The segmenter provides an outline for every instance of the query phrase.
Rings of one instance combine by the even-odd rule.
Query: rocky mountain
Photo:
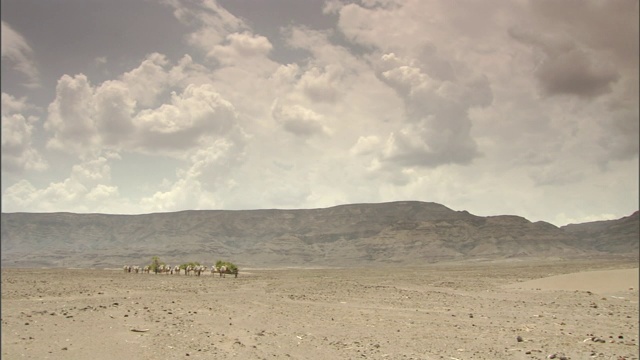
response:
[[[639,243],[638,239],[639,235],[639,212],[637,211],[631,215],[617,220],[591,222],[580,224],[574,224],[563,226],[562,229],[569,233],[575,238],[577,242],[581,242],[594,249],[601,251],[610,253],[639,252]],[[579,246],[582,244],[575,244]]]
[[[481,217],[462,211],[454,211],[440,204],[412,201],[374,204],[352,204],[319,209],[283,210],[246,210],[238,211],[204,210],[138,215],[81,214],[65,213],[1,213],[1,266],[30,267],[34,266],[57,267],[119,267],[125,264],[146,264],[155,255],[171,265],[193,261],[210,264],[218,260],[232,261],[242,267],[323,266],[347,267],[352,266],[417,265],[441,261],[514,259],[519,258],[567,258],[601,256],[637,256],[639,240],[638,212],[623,219],[565,226],[560,228],[545,222],[531,222],[524,218],[512,215]]]

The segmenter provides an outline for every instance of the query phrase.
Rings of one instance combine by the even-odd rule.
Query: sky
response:
[[[638,0],[484,0],[364,0],[360,1],[276,0],[125,0],[103,1],[69,0],[2,0],[1,82],[2,92],[2,212],[55,212],[137,214],[202,209],[314,209],[354,203],[375,203],[406,200],[433,202],[481,216],[515,215],[556,225],[622,218],[639,209]]]

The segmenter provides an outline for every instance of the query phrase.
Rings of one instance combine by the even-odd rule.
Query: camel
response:
[[[238,275],[238,269],[234,268],[232,271],[226,264],[218,268],[216,265],[212,265],[210,269],[212,277],[215,273],[219,273],[219,277],[226,277],[226,273],[233,274],[237,279]],[[178,265],[174,266],[161,264],[155,268],[155,274],[180,274],[182,268]],[[152,265],[138,266],[124,265],[122,270],[126,273],[150,273]],[[185,267],[185,275],[189,275],[193,273],[195,276],[199,276],[208,269],[203,265],[189,265]]]
[[[227,267],[224,265],[222,265],[219,269],[220,277],[226,277]]]
[[[195,267],[195,274],[198,276],[200,276],[203,271],[205,270],[205,266],[201,265],[199,265]]]

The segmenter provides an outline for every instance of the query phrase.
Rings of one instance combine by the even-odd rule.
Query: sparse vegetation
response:
[[[150,266],[150,271],[153,272],[157,274],[161,265],[165,265],[165,263],[161,261],[159,257],[157,256],[153,256],[152,259]]]
[[[198,262],[189,262],[180,265],[180,269],[183,270],[187,268],[189,266],[196,267],[194,266],[198,266],[202,265]]]
[[[238,269],[238,267],[234,264],[230,262],[226,261],[218,260],[215,265],[218,269],[223,266],[226,266],[227,268],[226,274],[231,274],[235,273]]]

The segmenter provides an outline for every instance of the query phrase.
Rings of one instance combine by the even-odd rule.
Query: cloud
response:
[[[19,114],[14,114],[9,116],[2,115],[2,167],[3,171],[16,172],[23,170],[33,170],[40,171],[45,170],[48,166],[46,162],[38,151],[34,148],[32,143],[33,123],[36,119],[25,119],[25,117]]]
[[[242,33],[234,33],[227,35],[226,40],[228,44],[226,45],[217,45],[206,55],[208,56],[217,58],[222,64],[232,64],[236,61],[252,57],[262,57],[267,55],[272,50],[273,46],[266,37],[252,34],[248,32],[244,32]]]
[[[337,5],[335,2],[331,7],[331,10],[338,13],[339,17],[338,27],[347,38],[352,42],[374,47],[381,48],[394,47],[399,44],[405,44],[407,41],[416,40],[413,34],[420,33],[419,27],[420,21],[416,21],[419,17],[423,17],[424,13],[415,12],[411,10],[411,4],[408,4],[389,7],[380,6],[374,7],[361,6],[354,3]],[[381,28],[380,24],[387,24]],[[394,31],[387,31],[392,28]],[[428,17],[423,20],[428,20]]]
[[[21,180],[7,188],[3,193],[3,211],[17,211],[14,209],[29,209],[34,212],[57,212],[61,211],[80,212],[90,212],[110,209],[117,205],[121,209],[126,208],[127,200],[120,198],[117,187],[111,184],[111,170],[108,157],[100,156],[73,166],[69,177],[62,181],[50,183],[46,188],[38,189],[26,179]]]
[[[197,2],[185,0],[169,0],[164,2],[174,9],[174,14],[177,19],[183,23],[190,26],[194,26],[198,29],[187,36],[187,42],[191,45],[201,50],[206,54],[210,54],[229,34],[250,29],[245,23],[212,0],[206,0]]]
[[[300,65],[293,63],[292,64],[280,65],[278,67],[270,77],[274,81],[276,86],[279,87],[288,86],[286,85],[294,84],[300,73]]]
[[[150,54],[138,67],[113,80],[108,80],[94,87],[84,74],[62,76],[58,82],[55,100],[48,106],[49,115],[43,127],[50,135],[47,147],[78,156],[82,162],[73,167],[69,178],[38,190],[27,181],[16,183],[5,191],[8,201],[33,209],[48,210],[58,204],[59,209],[82,212],[87,209],[105,206],[115,206],[125,212],[172,210],[179,208],[210,208],[216,205],[214,192],[234,168],[242,165],[245,145],[250,138],[238,124],[238,114],[234,106],[219,93],[208,76],[212,72],[185,56],[173,67],[162,54]],[[118,186],[111,183],[109,161],[120,159],[118,152],[150,154],[180,158],[190,164],[186,169],[178,172],[176,180],[168,181],[170,187],[164,191],[157,191],[149,195],[142,194],[136,204],[120,195]],[[24,104],[12,97],[3,97],[7,105],[3,110],[24,108]]]
[[[599,134],[598,143],[606,152],[606,156],[603,156],[601,160],[605,163],[611,160],[632,160],[637,159],[640,148],[640,124],[638,106],[634,109],[620,109],[612,111],[610,119],[603,123],[603,132]]]
[[[322,119],[320,115],[311,110],[299,105],[284,106],[277,102],[275,102],[272,108],[272,116],[276,121],[280,123],[285,130],[301,138],[308,138],[315,135],[320,135],[328,133],[329,131],[322,123]]]
[[[405,125],[402,130],[394,133],[389,137],[382,161],[390,163],[396,163],[402,166],[422,166],[433,167],[450,163],[466,164],[479,155],[476,144],[470,133],[471,123],[468,117],[468,110],[473,107],[488,106],[492,100],[492,93],[486,78],[480,77],[453,82],[437,80],[425,73],[415,60],[403,59],[391,53],[382,56],[378,64],[378,75],[380,80],[394,89],[405,103]]]
[[[122,75],[119,79],[127,89],[130,95],[139,108],[146,108],[157,105],[158,96],[164,92],[168,86],[169,75],[165,68],[169,63],[164,55],[157,53],[153,53],[148,56],[138,67]]]
[[[28,88],[36,88],[41,87],[39,76],[39,71],[33,58],[33,51],[23,36],[12,28],[5,21],[1,21],[1,32],[2,36],[1,43],[1,54],[3,61],[7,60],[13,64],[15,70],[25,75],[28,80],[23,85]]]
[[[383,152],[379,153],[378,162],[382,169],[392,170],[416,166],[431,168],[446,164],[468,164],[481,154],[471,133],[472,123],[468,116],[470,109],[490,106],[493,101],[493,94],[489,77],[477,70],[478,66],[469,62],[480,50],[469,38],[485,31],[479,22],[451,7],[438,3],[428,3],[417,1],[401,2],[374,2],[362,5],[353,3],[340,6],[334,3],[324,10],[339,14],[339,29],[350,42],[366,47],[365,52],[379,81],[392,89],[403,103],[404,110],[399,128],[391,129]],[[453,37],[470,49],[463,55],[451,43],[442,40]],[[470,30],[469,21],[476,25]]]
[[[87,200],[94,203],[98,202],[102,202],[106,201],[110,199],[117,198],[118,194],[118,188],[115,186],[111,186],[100,184],[89,191],[86,196]]]
[[[141,199],[140,203],[140,207],[146,209],[150,212],[160,212],[186,210],[192,210],[216,208],[217,204],[212,193],[202,190],[200,182],[193,179],[187,178],[176,181],[168,191],[159,191],[151,196]]]
[[[255,35],[248,31],[240,33],[233,33],[228,35],[223,43],[214,46],[207,55],[210,59],[215,59],[221,68],[217,70],[216,75],[219,79],[233,78],[233,82],[244,75],[248,77],[252,80],[261,79],[271,75],[274,70],[278,65],[268,58],[274,46],[270,42],[266,37],[259,35]],[[256,91],[254,86],[250,91]]]
[[[298,84],[299,89],[311,100],[317,102],[323,102],[334,103],[338,98],[340,94],[339,90],[340,86],[339,82],[343,72],[341,67],[334,65],[327,65],[322,69],[318,67],[312,67],[305,72],[301,77]]]
[[[281,30],[286,46],[309,53],[302,62],[310,68],[316,67],[323,69],[331,74],[339,74],[344,71],[363,68],[362,58],[360,58],[354,48],[347,47],[338,43],[333,40],[337,35],[335,31],[331,29],[325,30],[318,30],[310,29],[304,26],[288,26]]]
[[[619,213],[612,204],[633,207],[637,184],[638,122],[637,20],[637,3],[614,0],[610,2],[499,1],[473,2],[368,0],[357,2],[331,1],[324,4],[324,14],[294,12],[292,20],[279,29],[273,18],[261,18],[237,3],[228,7],[239,12],[232,14],[213,1],[163,0],[187,34],[183,44],[172,44],[164,56],[149,46],[133,68],[115,72],[122,55],[106,46],[86,56],[86,73],[53,74],[60,78],[45,116],[30,108],[24,99],[3,97],[3,155],[3,166],[13,165],[15,172],[4,177],[18,183],[5,182],[4,208],[10,209],[126,212],[169,211],[197,208],[253,208],[276,207],[306,208],[347,203],[410,199],[434,201],[475,213],[518,213],[534,220],[557,218],[548,208],[561,209],[567,214]],[[29,150],[44,148],[38,141],[49,142],[48,151],[40,158],[58,162],[49,179],[34,171],[38,162]]]
[[[94,64],[97,66],[103,66],[107,64],[107,57],[105,56],[99,56],[94,59]]]
[[[355,155],[366,155],[374,153],[379,150],[381,145],[381,141],[379,137],[374,135],[369,136],[360,136],[357,141],[355,145],[349,150],[350,154]]]
[[[135,128],[133,124],[133,119],[136,109],[137,103],[134,97],[131,93],[131,88],[125,83],[121,81],[105,81],[96,89],[93,101],[95,104],[95,127],[96,135],[101,137],[101,142],[105,147],[118,149],[125,147],[131,143]]]
[[[639,6],[637,1],[620,0],[604,1],[563,1],[543,0],[541,1],[528,1],[526,10],[532,14],[538,31],[547,34],[555,33],[560,34],[565,34],[586,48],[599,50],[597,56],[612,56],[611,62],[616,63],[616,68],[638,67],[639,35]]]
[[[219,139],[199,149],[192,151],[188,158],[189,164],[188,168],[177,170],[177,179],[172,183],[168,183],[166,191],[157,191],[151,196],[143,197],[140,201],[140,206],[148,211],[173,211],[191,209],[210,209],[220,207],[222,203],[220,193],[225,193],[230,182],[232,183],[234,169],[240,166],[243,162],[244,139],[241,133],[231,139]]]
[[[543,57],[535,72],[543,93],[550,96],[557,95],[575,95],[581,97],[590,98],[611,92],[611,84],[619,79],[619,74],[610,64],[604,63],[598,64],[593,61],[594,55],[588,53],[585,49],[581,49],[574,42],[555,37],[545,37],[513,27],[509,32],[511,38],[540,50]]]
[[[49,148],[79,155],[80,157],[93,156],[105,149],[150,152],[162,151],[167,154],[177,155],[181,151],[199,146],[199,140],[207,136],[224,136],[236,125],[237,113],[233,105],[222,97],[205,77],[200,76],[202,69],[188,57],[181,59],[173,68],[162,54],[151,54],[136,68],[124,74],[116,80],[107,80],[95,88],[84,74],[74,76],[64,75],[58,82],[55,99],[49,106],[47,119],[43,127],[52,134],[47,144]],[[172,91],[166,102],[160,101],[170,89],[177,89],[181,92]]]
[[[28,109],[31,106],[26,102],[26,97],[20,98],[16,98],[8,93],[2,92],[2,105],[1,109],[2,115],[9,115],[14,113],[18,113]]]
[[[95,88],[83,73],[73,76],[63,75],[58,82],[56,89],[56,97],[48,109],[48,117],[43,128],[53,134],[47,145],[50,148],[84,156],[89,153],[99,152],[103,146],[119,149],[130,145],[134,140],[135,132],[133,119],[140,109],[145,109],[157,103],[159,96],[165,92],[169,86],[170,73],[165,68],[169,64],[163,55],[154,53],[150,55],[136,68],[123,74],[120,79],[106,81]],[[180,75],[174,80],[181,81]]]
[[[210,83],[198,86],[188,85],[181,94],[172,93],[170,103],[161,105],[157,108],[144,110],[138,113],[133,120],[138,136],[135,143],[141,148],[147,150],[181,150],[196,147],[200,138],[208,136],[214,137],[223,136],[231,131],[236,124],[237,113],[233,105],[222,97]]]
[[[558,166],[555,164],[548,165],[550,166],[536,168],[536,170],[531,172],[530,176],[536,186],[566,185],[579,182],[585,176],[584,172],[578,169]]]
[[[194,62],[193,58],[188,55],[184,55],[177,63],[177,64],[168,71],[168,82],[171,87],[184,88],[188,85],[198,85],[207,84],[212,82],[211,75],[211,70],[201,64]]]
[[[110,160],[103,156],[89,160],[81,164],[73,166],[70,179],[75,183],[81,184],[86,187],[92,187],[106,181],[111,180],[111,169],[108,162]]]
[[[8,172],[14,173],[28,170],[43,171],[49,166],[37,149],[33,145],[33,134],[35,125],[39,119],[33,116],[26,116],[20,113],[31,107],[26,101],[26,98],[17,99],[9,94],[2,92],[2,170]]]
[[[209,209],[217,207],[221,202],[218,194],[226,191],[235,168],[242,165],[246,135],[239,133],[234,133],[226,139],[220,139],[188,152],[185,157],[186,167],[176,170],[176,180],[160,179],[150,194],[145,192],[132,199],[123,196],[112,178],[112,162],[121,160],[121,156],[114,152],[106,152],[96,157],[85,160],[72,166],[68,177],[61,181],[53,182],[42,188],[36,188],[30,181],[23,179],[8,187],[3,193],[3,211],[27,211],[38,212],[65,211],[84,213],[88,212],[125,213],[140,213],[164,211],[174,211],[188,209]],[[166,190],[156,190],[162,187]],[[125,183],[129,185],[126,178]]]
[[[88,152],[94,152],[98,141],[94,117],[95,119],[94,90],[85,75],[81,74],[72,77],[64,74],[59,80],[56,89],[56,98],[48,107],[48,117],[44,125],[45,130],[53,133],[53,137],[49,139],[46,147],[57,150],[62,150],[84,156]]]
[[[592,1],[525,1],[523,10],[531,15],[527,21],[509,29],[509,36],[523,44],[531,46],[533,50],[531,56],[536,59],[537,66],[535,74],[544,95],[572,95],[588,99],[612,93],[614,84],[625,78],[633,77],[637,78],[639,33],[638,5],[636,1],[617,0],[604,2]]]

